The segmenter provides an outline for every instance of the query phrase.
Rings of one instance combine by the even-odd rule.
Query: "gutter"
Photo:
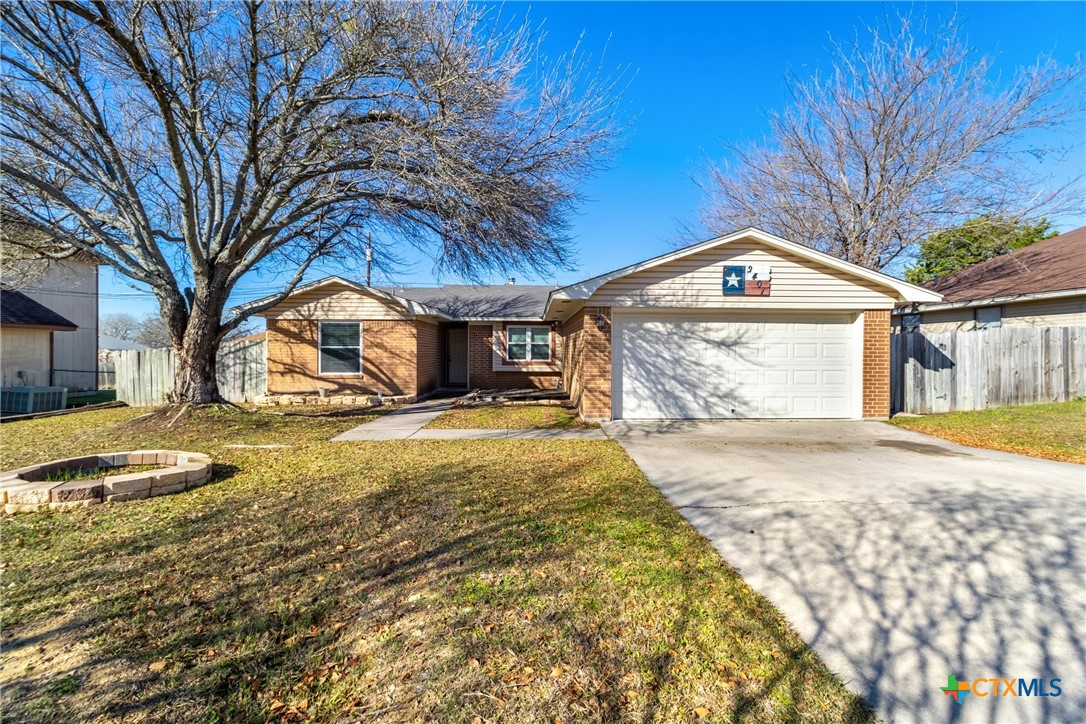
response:
[[[1086,296],[1086,287],[1015,295],[1008,295],[955,302],[927,303],[913,303],[894,307],[892,314],[896,315],[929,311],[939,311],[1001,305],[1004,304],[1082,296]]]

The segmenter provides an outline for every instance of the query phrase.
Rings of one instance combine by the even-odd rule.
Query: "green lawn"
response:
[[[598,424],[585,422],[579,419],[574,411],[555,405],[505,405],[500,406],[454,407],[431,422],[427,427],[441,429],[579,429],[598,428]]]
[[[112,402],[116,400],[116,390],[110,389],[106,390],[99,390],[91,394],[68,395],[66,408],[71,408]]]
[[[168,418],[127,408],[4,424],[3,467],[94,451],[155,447],[205,451],[217,460],[214,483],[177,495],[54,513],[21,514],[4,519],[2,708],[8,720],[146,719],[159,721],[374,720],[528,721],[635,720],[867,720],[870,712],[822,665],[768,601],[752,591],[656,492],[617,445],[608,441],[424,441],[329,443],[327,438],[366,419],[222,410],[197,411],[167,429]],[[229,444],[284,444],[290,448],[228,448]]]
[[[1055,460],[1086,463],[1086,398],[1068,402],[1020,406],[919,417],[896,417],[891,423],[908,429],[943,438],[962,445],[999,450]]]

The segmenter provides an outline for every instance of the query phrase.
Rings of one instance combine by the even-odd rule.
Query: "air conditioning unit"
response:
[[[63,409],[66,409],[67,387],[27,387],[10,387],[0,388],[0,410],[6,413],[26,414]]]

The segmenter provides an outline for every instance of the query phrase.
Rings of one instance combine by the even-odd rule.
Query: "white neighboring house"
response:
[[[34,334],[26,327],[19,332],[5,324],[2,352],[3,386],[26,384],[15,377],[19,363],[25,367],[32,359],[37,360],[33,385],[50,385],[66,387],[70,392],[91,391],[98,389],[98,276],[96,262],[83,256],[49,264],[43,274],[20,282],[17,291],[74,324],[76,329],[72,331],[51,330],[51,343],[44,347],[40,334]],[[42,348],[49,350],[48,359],[42,359]]]

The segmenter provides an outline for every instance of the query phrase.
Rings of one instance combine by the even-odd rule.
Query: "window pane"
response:
[[[989,308],[981,308],[976,310],[976,318],[977,326],[982,329],[989,328],[997,328],[1001,326],[1001,307],[991,307]]]
[[[525,345],[527,338],[528,328],[524,327],[510,327],[507,329],[508,341],[508,345]]]
[[[360,374],[360,360],[358,347],[352,348],[321,348],[321,374]]]
[[[518,345],[510,344],[507,347],[507,358],[514,361],[525,360],[527,359],[527,352],[528,346],[524,343]]]
[[[532,360],[548,360],[550,356],[550,347],[548,343],[541,344],[533,343],[531,347]]]
[[[321,332],[321,341],[322,347],[353,347],[357,348],[360,344],[360,325],[356,323],[322,323]]]

